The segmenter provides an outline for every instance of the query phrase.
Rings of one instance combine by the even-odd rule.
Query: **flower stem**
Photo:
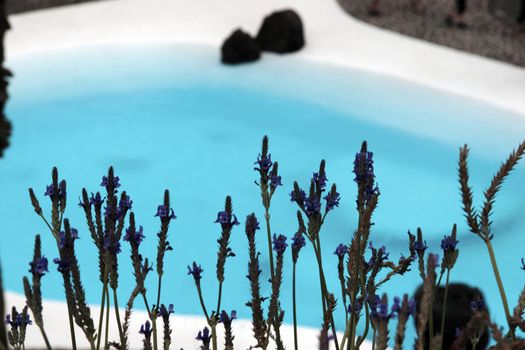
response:
[[[105,305],[106,296],[107,282],[105,282],[103,287],[102,294],[100,311],[99,318],[99,324],[97,330],[98,330],[97,343],[96,349],[98,350],[100,349],[100,345],[102,332],[101,332],[103,324],[104,309]]]
[[[218,298],[216,312],[217,316],[218,315],[220,314],[220,310],[222,295],[222,289],[223,283],[221,280],[219,283]]]
[[[106,288],[106,294],[105,292],[106,302],[106,318],[105,323],[106,321],[105,330],[105,337],[104,348],[105,350],[108,346],[109,328],[110,303],[109,290],[110,289]]]
[[[216,325],[211,325],[212,335],[212,349],[214,350],[218,350],[217,340]]]
[[[42,325],[38,325],[39,328],[44,339],[46,345],[46,349],[48,350],[52,350],[51,346],[49,342],[48,338],[43,326]]]
[[[272,241],[270,223],[270,217],[269,208],[265,208],[265,217],[267,232],[268,246],[270,265],[271,279],[273,282],[275,273],[274,270],[274,263],[272,247]]]
[[[116,288],[113,288],[114,307],[116,315],[117,324],[120,338],[122,348],[123,347],[124,347],[125,340],[122,328],[120,317],[120,312],[118,304],[118,300],[116,290]]]
[[[293,265],[292,282],[292,289],[293,309],[293,315],[294,335],[294,350],[298,350],[297,328],[297,324],[296,305],[296,264],[294,261]]]
[[[501,297],[509,329],[510,334],[514,340],[515,336],[514,331],[511,325],[511,318],[508,304],[506,296],[501,278],[497,264],[493,248],[490,239],[485,241],[490,256],[491,262],[497,283]]]
[[[76,340],[72,314],[70,310],[68,310],[69,316],[70,334],[71,334],[72,348],[74,350],[76,350]]]
[[[447,269],[446,283],[445,288],[444,296],[443,307],[442,315],[440,333],[442,337],[444,333],[445,322],[446,316],[447,303],[448,293],[449,283],[450,269]]]

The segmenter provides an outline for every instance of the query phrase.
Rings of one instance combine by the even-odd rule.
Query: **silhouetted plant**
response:
[[[451,233],[441,240],[442,259],[430,252],[421,229],[414,235],[408,231],[408,255],[392,261],[385,246],[373,247],[373,216],[380,195],[375,178],[373,154],[365,141],[356,154],[353,169],[357,186],[357,225],[348,242],[336,246],[338,286],[332,287],[340,290],[344,317],[343,336],[339,344],[334,314],[339,311],[337,301],[326,281],[321,244],[321,232],[328,214],[338,206],[341,198],[334,183],[328,191],[324,159],[312,177],[307,194],[295,181],[290,197],[297,206],[297,231],[291,236],[293,320],[294,326],[294,348],[299,350],[296,280],[296,271],[301,249],[310,241],[318,268],[321,301],[319,349],[329,349],[330,341],[334,341],[335,348],[349,350],[359,349],[371,331],[374,350],[386,350],[392,337],[395,350],[403,349],[408,319],[412,316],[416,322],[415,349],[442,349],[447,312],[447,303],[450,275],[459,255],[457,226],[453,225]],[[57,168],[52,169],[52,182],[44,191],[51,201],[50,216],[46,216],[33,189],[29,189],[30,199],[34,210],[49,229],[56,243],[59,256],[53,260],[62,276],[69,317],[72,349],[76,349],[74,323],[82,330],[92,350],[103,348],[129,349],[130,320],[136,299],[141,296],[149,317],[138,332],[143,335],[143,348],[159,350],[158,333],[162,327],[162,349],[167,350],[173,345],[170,317],[174,312],[173,305],[162,303],[162,285],[166,252],[172,250],[168,235],[170,224],[176,217],[171,205],[169,191],[165,190],[163,200],[155,215],[160,221],[155,269],[157,276],[154,304],[148,301],[146,278],[154,268],[139,250],[146,236],[142,226],[136,224],[130,197],[124,191],[119,194],[120,180],[111,167],[100,183],[106,189],[106,196],[83,189],[79,205],[84,211],[88,231],[98,252],[97,260],[101,285],[101,308],[97,329],[87,302],[75,248],[79,233],[65,217],[67,198],[66,181],[59,180]],[[256,161],[266,226],[269,242],[270,296],[261,296],[260,255],[256,245],[256,233],[261,227],[254,213],[246,216],[245,231],[248,243],[248,275],[251,299],[246,304],[251,310],[254,345],[265,350],[272,344],[278,350],[284,349],[281,327],[285,314],[280,299],[283,278],[286,267],[284,258],[288,245],[286,236],[271,232],[269,210],[272,197],[281,183],[277,163],[273,163],[268,148],[268,138],[264,136],[261,154]],[[497,193],[505,179],[525,151],[523,142],[502,166],[485,192],[485,204],[479,213],[473,209],[472,191],[468,184],[467,147],[460,150],[459,173],[463,206],[470,230],[484,240],[487,246],[507,317],[509,330],[506,336],[491,321],[481,300],[471,301],[472,319],[459,333],[451,349],[474,348],[488,328],[497,343],[492,349],[522,349],[525,343],[515,335],[518,330],[525,332],[525,287],[511,315],[509,310],[491,243],[493,236],[490,218]],[[224,349],[234,350],[233,320],[237,317],[236,311],[227,312],[222,306],[223,285],[226,280],[227,260],[235,255],[230,246],[233,228],[240,224],[233,210],[231,196],[226,196],[224,210],[219,211],[215,222],[220,225],[216,265],[217,293],[216,308],[208,308],[203,297],[202,288],[203,267],[195,261],[188,268],[188,275],[192,276],[207,325],[195,336],[203,349],[218,350],[217,327],[221,323],[224,328]],[[26,305],[20,313],[14,307],[4,321],[11,329],[0,328],[0,350],[7,349],[8,344],[17,349],[24,349],[26,327],[32,323],[27,312],[29,308],[48,348],[52,348],[45,332],[41,286],[42,278],[48,271],[48,261],[42,251],[40,235],[36,235],[33,256],[29,264],[31,276],[23,279]],[[390,298],[379,290],[384,284],[410,270],[412,262],[416,264],[423,284],[418,304],[407,295]],[[119,255],[122,240],[129,243],[131,263],[135,285],[127,301],[123,319],[118,308]],[[439,324],[434,325],[433,302],[444,276],[444,303]],[[119,334],[118,342],[107,339],[112,301],[115,314],[115,321]],[[0,274],[0,309],[5,315]],[[390,321],[397,318],[395,333],[390,331]],[[525,260],[521,259],[521,268],[525,271]]]

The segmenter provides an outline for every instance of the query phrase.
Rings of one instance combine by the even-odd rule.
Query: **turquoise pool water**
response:
[[[471,146],[470,168],[478,204],[484,189],[502,160],[525,135],[524,117],[478,102],[381,75],[292,58],[265,57],[259,64],[231,68],[219,65],[215,48],[196,46],[98,47],[17,57],[8,63],[15,73],[7,112],[15,127],[11,146],[0,163],[0,239],[0,250],[6,288],[22,293],[21,277],[27,273],[34,233],[43,233],[44,254],[51,259],[57,256],[51,236],[30,206],[26,188],[33,187],[49,209],[43,195],[54,164],[68,183],[69,201],[67,215],[80,233],[78,248],[84,281],[98,280],[94,252],[77,199],[83,186],[90,191],[100,190],[101,176],[113,165],[124,189],[132,196],[138,224],[143,225],[146,238],[142,252],[153,258],[159,224],[154,215],[166,187],[172,192],[172,204],[178,218],[171,226],[170,240],[175,250],[167,255],[163,300],[174,305],[178,314],[201,314],[192,279],[186,275],[186,266],[196,259],[204,268],[203,283],[206,301],[216,300],[215,261],[219,226],[213,223],[227,193],[232,196],[236,215],[242,219],[253,211],[263,217],[253,164],[259,151],[262,135],[269,134],[272,158],[279,161],[284,186],[279,189],[272,205],[273,231],[290,236],[296,231],[295,209],[288,197],[294,180],[305,186],[322,158],[326,159],[328,180],[337,183],[342,203],[329,217],[322,235],[326,271],[332,291],[337,292],[336,259],[331,253],[340,242],[348,242],[356,225],[355,196],[352,161],[363,139],[368,141],[375,158],[377,180],[382,192],[371,239],[377,247],[385,244],[393,257],[406,252],[406,232],[421,226],[431,251],[439,252],[441,236],[449,233],[453,223],[459,224],[460,258],[450,280],[474,284],[484,291],[494,318],[503,325],[504,317],[485,248],[479,240],[467,231],[460,207],[457,178],[458,148],[466,142]],[[523,233],[525,226],[523,190],[524,166],[520,165],[499,194],[494,217],[495,248],[510,302],[514,304],[525,279],[518,262],[525,255]],[[233,230],[232,246],[237,255],[228,261],[223,307],[237,310],[241,317],[249,318],[248,298],[246,239],[241,225]],[[317,279],[311,279],[311,270],[315,269],[313,251],[308,247],[302,252],[298,267],[298,296],[300,324],[318,327],[321,321]],[[393,295],[413,292],[420,280],[415,270],[383,289]],[[62,299],[62,284],[54,266],[43,282],[45,298]],[[121,298],[127,299],[133,280],[125,243],[121,260]],[[282,299],[287,321],[291,322],[291,259],[287,259]],[[90,303],[98,303],[100,290],[97,284],[85,282]],[[265,254],[261,281],[268,278]],[[266,253],[264,237],[260,234],[259,249]],[[267,283],[262,294],[270,295]]]

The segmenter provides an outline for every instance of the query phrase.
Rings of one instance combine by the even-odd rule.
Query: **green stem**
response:
[[[298,350],[297,326],[296,303],[296,264],[294,261],[293,265],[292,282],[292,289],[293,309],[293,315],[294,335],[294,350]]]
[[[317,243],[317,249],[314,248],[317,257],[320,277],[322,295],[323,301],[323,305],[327,304],[326,305],[324,310],[326,313],[326,309],[328,301],[328,292],[326,284],[322,262],[321,247],[319,236],[318,235],[316,239]],[[331,324],[334,342],[336,350],[339,350],[339,345],[333,316],[331,313]]]
[[[105,336],[104,349],[107,349],[108,347],[109,331],[109,325],[110,307],[110,303],[109,288],[106,288],[106,315]]]
[[[115,309],[117,324],[120,338],[121,344],[121,346],[124,346],[125,341],[124,334],[122,328],[120,317],[120,312],[118,304],[118,300],[116,290],[116,288],[113,288],[114,310]]]
[[[150,320],[152,320],[153,345],[154,350],[156,350],[158,349],[157,336],[157,330],[156,321],[156,317],[154,317]]]
[[[69,320],[70,332],[72,344],[72,349],[75,350],[76,350],[76,340],[74,326],[72,313],[70,309],[68,304],[68,314]]]
[[[513,339],[515,339],[515,336],[513,328],[511,325],[511,318],[508,303],[499,271],[496,260],[492,245],[490,239],[485,241],[490,256],[491,262],[495,276],[498,286],[502,301],[509,328],[509,332]]]
[[[447,303],[448,293],[449,283],[450,269],[447,268],[447,272],[445,290],[444,295],[443,308],[441,322],[440,333],[443,338],[445,323],[446,315]]]
[[[203,313],[204,313],[208,324],[210,324],[211,323],[204,301],[201,290],[200,283],[196,281],[196,285],[198,293],[199,299]]]
[[[52,350],[51,346],[46,333],[43,326],[42,325],[38,325],[39,328],[44,339],[46,345],[46,349],[48,350]]]
[[[217,342],[216,325],[212,325],[214,326],[210,326],[212,331],[212,348],[213,350],[217,350],[218,348]]]
[[[98,333],[97,340],[97,344],[96,349],[99,350],[100,348],[100,344],[102,336],[102,332],[101,332],[103,324],[103,319],[106,296],[107,282],[105,282],[103,287],[102,294],[100,311],[99,318],[99,324],[97,329]]]
[[[270,266],[271,278],[272,282],[274,281],[274,277],[275,273],[274,270],[274,263],[272,247],[272,241],[270,223],[270,217],[269,208],[265,208],[265,218],[267,231],[268,247],[270,262]]]
[[[217,316],[218,315],[220,314],[220,310],[222,295],[222,289],[223,283],[221,280],[219,283],[218,298],[216,312]]]

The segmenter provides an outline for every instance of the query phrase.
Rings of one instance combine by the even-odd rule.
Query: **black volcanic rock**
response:
[[[256,40],[260,47],[264,51],[269,51],[279,53],[288,53],[295,52],[301,49],[305,43],[303,25],[301,18],[294,10],[288,9],[289,10],[278,11],[266,16],[257,36]]]
[[[7,91],[8,83],[8,79],[11,75],[10,71],[3,67],[4,55],[4,40],[5,32],[10,29],[10,26],[7,17],[5,0],[0,0],[0,159],[3,155],[4,151],[9,145],[9,137],[10,139],[12,129],[11,124],[4,114],[4,109],[8,96]],[[0,338],[4,338],[2,333],[0,334]],[[4,340],[0,339],[0,341]]]
[[[252,36],[245,32],[239,29],[237,29],[225,40],[221,48],[222,58],[222,62],[228,64],[236,64],[255,61],[259,59],[261,54],[261,51],[258,45]]]

